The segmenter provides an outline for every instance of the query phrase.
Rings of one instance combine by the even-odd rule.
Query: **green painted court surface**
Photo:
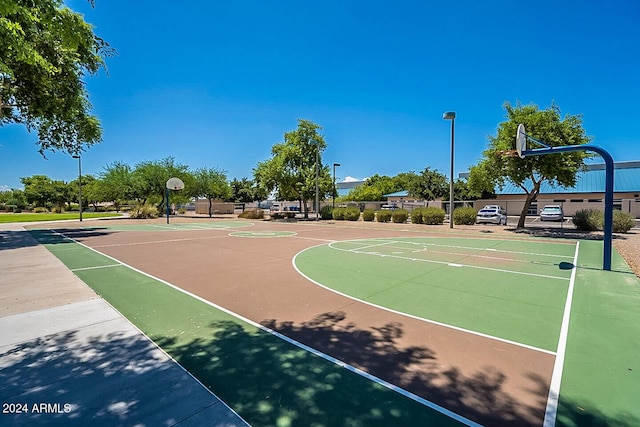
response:
[[[352,426],[425,425],[441,426],[460,425],[453,419],[287,342],[243,320],[51,232],[40,229],[31,233],[83,280],[249,422],[254,425],[348,425]],[[318,284],[368,302],[415,316],[553,352],[557,349],[560,327],[572,270],[566,266],[574,261],[576,241],[541,239],[470,239],[414,237],[408,238],[352,240],[317,246],[299,253],[295,261],[298,269]],[[611,272],[602,272],[602,241],[580,241],[570,324],[556,426],[640,426],[640,282],[615,252]],[[118,227],[109,229],[125,231],[134,229]],[[198,229],[181,225],[178,230]]]
[[[532,242],[482,239],[430,238],[395,238],[343,241],[307,249],[296,257],[296,267],[307,277],[327,287],[366,302],[422,318],[550,351],[556,350],[571,271],[559,267],[574,260],[576,244],[554,244],[548,241]]]

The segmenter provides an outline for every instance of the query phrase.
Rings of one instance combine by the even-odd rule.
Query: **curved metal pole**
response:
[[[591,151],[597,153],[604,159],[606,168],[605,195],[604,228],[604,241],[603,270],[611,271],[612,247],[613,218],[614,180],[614,162],[612,157],[607,151],[600,147],[587,144],[586,145],[570,146],[554,147],[530,150],[526,150],[522,152],[523,156],[532,155],[542,155],[569,152],[582,151]]]

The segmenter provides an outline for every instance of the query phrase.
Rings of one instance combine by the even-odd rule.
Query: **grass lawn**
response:
[[[47,221],[68,220],[79,219],[79,212],[74,212],[72,213],[12,213],[0,214],[0,223],[26,222]],[[83,218],[102,218],[119,216],[122,214],[116,213],[106,213],[83,213]]]

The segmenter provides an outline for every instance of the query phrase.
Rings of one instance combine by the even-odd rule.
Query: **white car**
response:
[[[564,219],[563,208],[559,205],[547,205],[540,211],[540,221],[563,221]]]
[[[497,205],[487,205],[477,213],[476,219],[476,223],[480,224],[485,223],[491,223],[499,225],[507,225],[507,220],[506,211]]]

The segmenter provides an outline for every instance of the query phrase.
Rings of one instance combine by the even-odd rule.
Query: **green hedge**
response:
[[[411,211],[410,217],[411,215],[411,220],[413,224],[423,224],[423,218],[422,216],[425,208],[416,208]]]
[[[422,212],[422,223],[429,225],[440,225],[444,223],[445,214],[444,210],[440,208],[430,207],[426,207]]]
[[[328,220],[333,219],[333,206],[329,205],[328,205],[321,207],[320,214],[320,218],[323,220]]]
[[[345,213],[345,219],[351,221],[358,221],[360,217],[360,212],[359,208],[353,207],[347,207]]]
[[[339,208],[334,208],[332,211],[332,216],[334,220],[344,220],[345,218],[346,208],[337,207]]]
[[[250,210],[246,210],[237,216],[240,218],[249,219],[264,219],[264,211],[260,209],[252,209]]]
[[[576,212],[572,219],[573,223],[576,227],[576,229],[584,231],[602,231],[604,227],[604,214],[601,210],[593,209],[584,209]],[[626,233],[635,226],[635,218],[630,213],[614,210],[613,215],[613,232],[620,233]]]
[[[392,219],[392,215],[391,211],[387,210],[379,210],[377,211],[376,212],[376,217],[378,222],[388,222]]]
[[[603,212],[599,210],[595,209],[583,209],[576,212],[572,218],[573,223],[578,230],[587,231],[593,231],[602,230],[603,226],[604,220]]]
[[[616,210],[613,213],[613,232],[622,233],[627,233],[630,229],[634,227],[636,222],[634,216],[629,213]]]
[[[460,208],[455,208],[453,212],[453,216],[454,224],[459,225],[474,225],[476,221],[477,211],[472,207],[458,207]]]
[[[369,209],[365,209],[362,213],[363,221],[369,221],[367,222],[374,221],[376,214],[375,210],[373,209],[367,208]]]
[[[395,223],[405,223],[407,220],[409,216],[409,212],[407,210],[403,209],[396,209],[392,211],[392,221]]]

